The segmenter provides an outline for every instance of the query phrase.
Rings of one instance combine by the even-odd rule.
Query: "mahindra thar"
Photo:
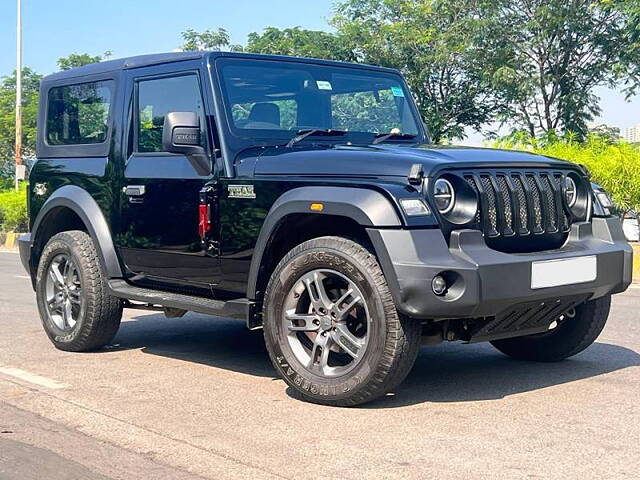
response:
[[[37,155],[29,186],[30,233],[19,239],[21,259],[31,277],[44,330],[57,348],[68,351],[95,350],[108,344],[117,332],[124,308],[155,309],[175,318],[191,312],[244,319],[250,329],[262,328],[267,349],[277,372],[304,400],[343,407],[368,402],[396,388],[412,368],[420,346],[444,341],[489,342],[506,355],[522,360],[551,362],[573,356],[594,342],[607,321],[611,295],[625,290],[631,281],[632,250],[625,240],[619,220],[610,215],[608,194],[592,189],[587,171],[581,166],[525,152],[433,145],[402,75],[391,69],[311,59],[218,52],[188,52],[142,56],[93,64],[46,76],[41,83]]]

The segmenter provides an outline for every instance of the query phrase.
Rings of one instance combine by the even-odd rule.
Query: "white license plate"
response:
[[[595,256],[583,256],[574,258],[532,262],[531,288],[535,289],[582,283],[594,281],[597,277],[597,260]]]

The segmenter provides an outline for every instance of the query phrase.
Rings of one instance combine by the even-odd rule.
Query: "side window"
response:
[[[137,116],[137,152],[162,152],[162,134],[165,116],[170,112],[196,112],[200,118],[202,147],[206,147],[205,116],[203,102],[197,74],[190,74],[175,77],[138,81]]]
[[[49,145],[80,145],[104,143],[108,137],[110,108],[113,94],[113,81],[107,81],[96,82],[50,88],[48,93],[47,102],[46,140]]]

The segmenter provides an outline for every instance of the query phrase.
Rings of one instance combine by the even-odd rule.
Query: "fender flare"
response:
[[[41,208],[33,224],[31,236],[33,244],[38,240],[38,229],[47,216],[53,209],[63,207],[72,210],[83,222],[87,228],[89,234],[94,241],[103,268],[109,278],[122,278],[123,274],[108,225],[102,211],[94,199],[85,189],[72,185],[68,185],[55,190]]]
[[[248,299],[255,299],[259,274],[264,254],[273,233],[284,218],[291,214],[298,213],[340,216],[350,218],[364,227],[402,227],[402,222],[391,201],[386,198],[382,193],[371,189],[354,187],[332,187],[310,186],[292,189],[281,195],[272,206],[268,213],[257,240],[251,262],[248,279],[247,295]],[[310,211],[310,203],[323,203],[322,211]]]

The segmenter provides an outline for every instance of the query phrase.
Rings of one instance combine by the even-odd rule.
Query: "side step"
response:
[[[112,295],[120,298],[152,305],[156,305],[210,315],[237,318],[247,321],[247,325],[250,329],[254,329],[258,326],[256,322],[256,303],[245,298],[224,301],[174,293],[132,286],[122,279],[111,279],[108,283]]]

